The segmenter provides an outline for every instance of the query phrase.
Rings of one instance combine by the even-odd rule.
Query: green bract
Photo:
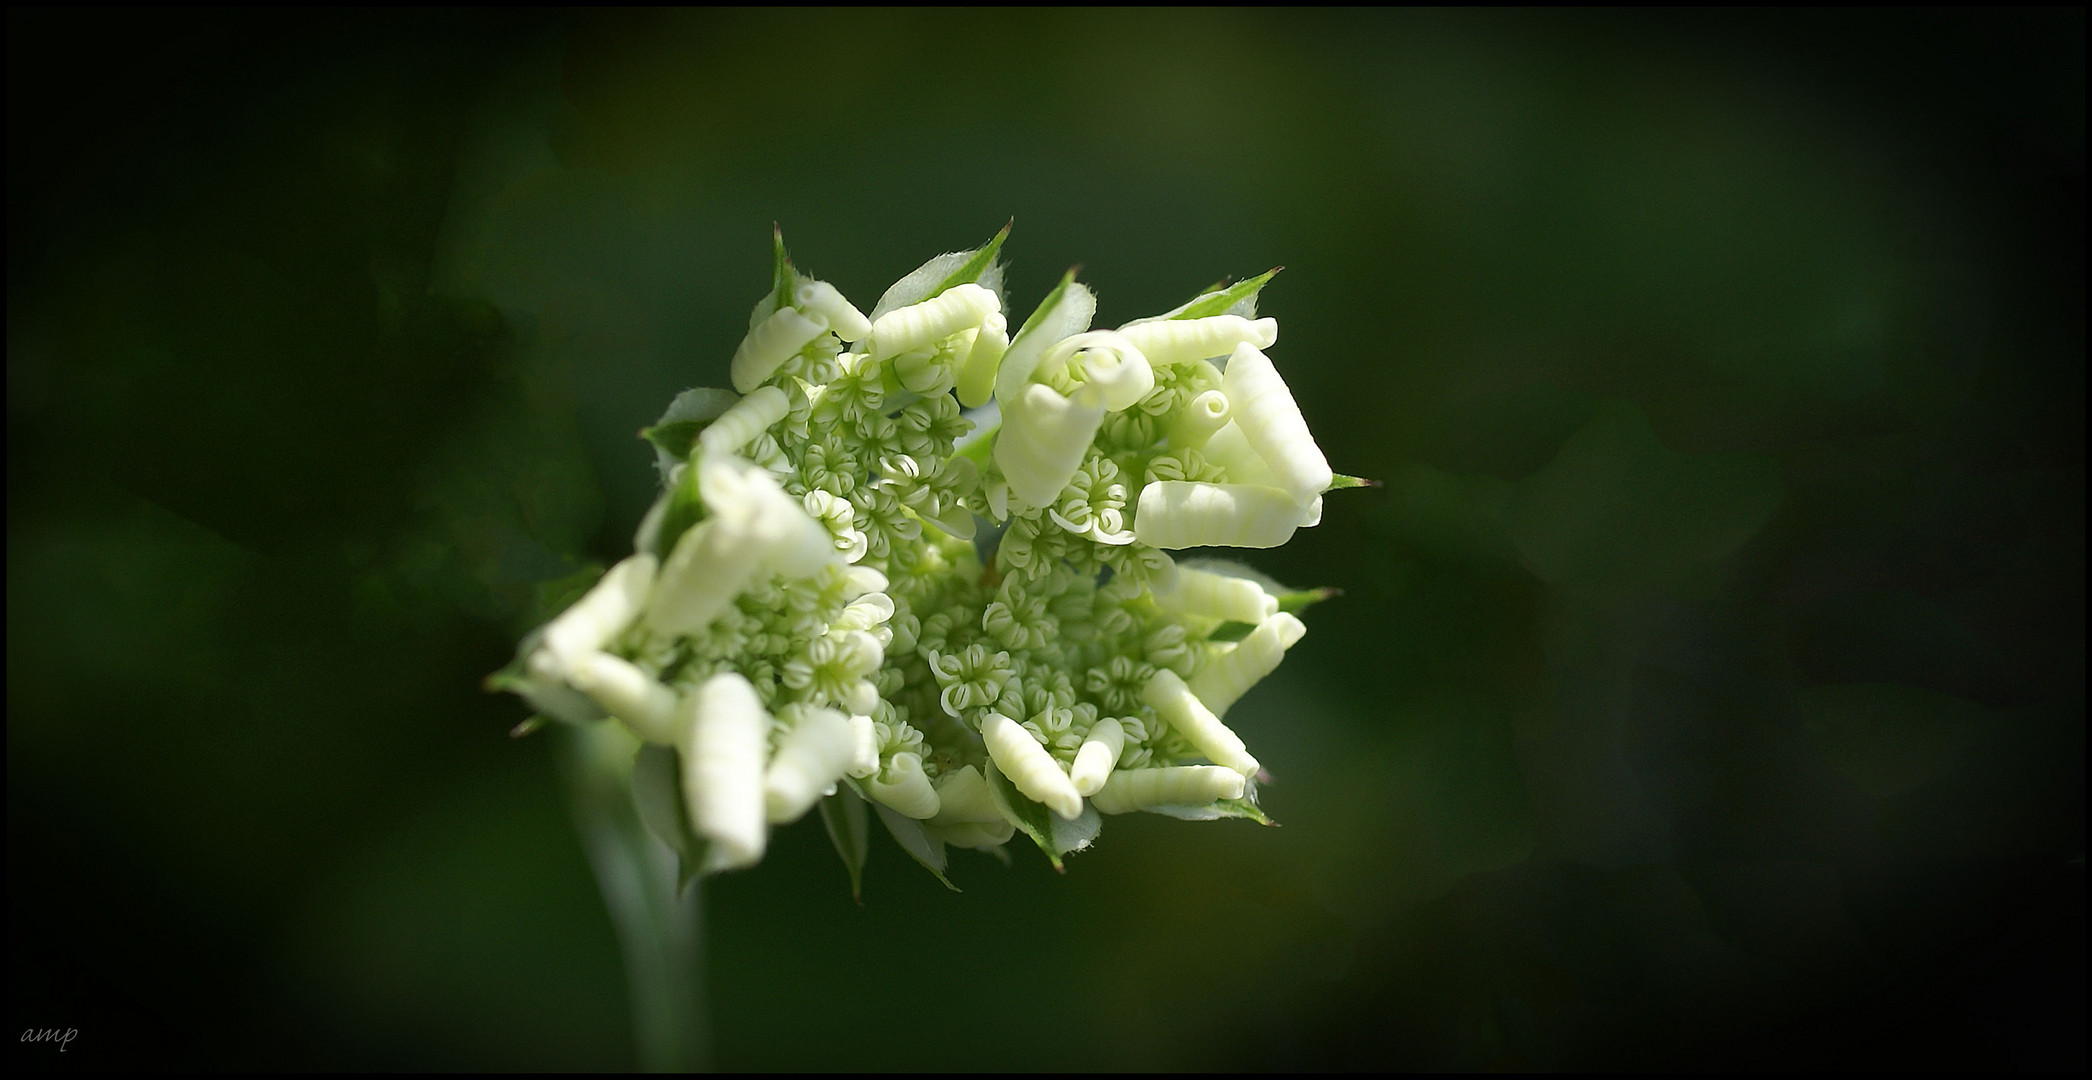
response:
[[[648,745],[634,778],[645,821],[699,873],[760,861],[770,829],[819,808],[856,885],[865,855],[866,800],[905,850],[944,881],[947,846],[997,849],[1021,830],[1054,861],[1091,843],[1104,815],[1144,809],[1186,819],[1266,818],[1256,803],[1257,760],[1223,718],[1230,704],[1277,665],[1306,629],[1293,613],[1327,592],[1287,592],[1234,563],[1175,560],[1170,551],[1207,546],[1274,547],[1320,519],[1323,491],[1359,483],[1332,472],[1265,351],[1277,342],[1276,320],[1255,317],[1257,292],[1272,275],[1209,290],[1175,311],[1112,330],[1091,330],[1095,298],[1070,272],[1011,336],[996,257],[1007,230],[981,249],[939,256],[893,285],[867,317],[829,284],[799,274],[778,246],[774,279],[730,365],[735,390],[692,389],[643,434],[656,446],[664,491],[639,528],[634,553],[534,635],[497,681],[552,718],[583,724],[615,717]]]

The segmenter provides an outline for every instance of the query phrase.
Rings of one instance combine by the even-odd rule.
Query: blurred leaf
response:
[[[839,788],[834,794],[824,797],[819,805],[823,824],[849,876],[853,899],[861,903],[861,879],[869,848],[868,816],[865,809],[865,801],[851,789]]]
[[[1663,447],[1648,419],[1630,403],[1609,403],[1564,445],[1552,462],[1517,485],[1509,507],[1512,539],[1528,568],[1543,580],[1564,585],[1613,586],[1662,581],[1694,566],[1731,555],[1765,525],[1781,500],[1778,464],[1768,458],[1734,454],[1697,455],[1674,452]]]
[[[899,813],[881,803],[871,802],[879,818],[896,841],[908,854],[953,892],[962,891],[947,878],[948,857],[943,842],[930,837],[920,822]]]
[[[679,885],[686,886],[703,864],[707,843],[691,829],[689,814],[681,791],[678,751],[671,747],[649,744],[640,748],[633,770],[633,799],[641,820],[651,834],[663,841],[678,855],[680,864]]]

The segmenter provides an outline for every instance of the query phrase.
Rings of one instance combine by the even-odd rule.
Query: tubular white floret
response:
[[[1161,806],[1204,806],[1221,799],[1240,798],[1245,790],[1245,775],[1235,770],[1217,765],[1193,765],[1116,771],[1089,801],[1102,814],[1119,814]]]
[[[1077,334],[1054,345],[1040,361],[1040,370],[1048,372],[1064,366],[1072,371],[1083,384],[1096,387],[1102,394],[1106,412],[1119,412],[1137,403],[1154,388],[1154,372],[1147,359],[1134,344],[1116,331],[1104,330]]]
[[[1034,506],[1052,506],[1077,470],[1106,414],[1101,392],[1094,387],[1080,387],[1071,399],[1042,384],[1029,384],[1016,399],[1003,399],[1003,427],[993,449],[993,457],[1015,495]]]
[[[1239,424],[1232,419],[1234,410],[1231,402],[1230,407],[1231,419],[1220,426],[1200,449],[1208,462],[1222,470],[1227,482],[1282,487],[1277,478],[1266,463],[1250,445]]]
[[[934,784],[941,804],[933,822],[941,827],[966,823],[999,823],[1005,820],[997,806],[979,769],[973,765],[943,774]]]
[[[996,765],[1020,792],[1047,807],[1064,820],[1073,820],[1081,814],[1082,798],[1065,772],[1047,749],[1028,731],[1015,721],[999,713],[991,712],[981,724],[981,733],[988,752]]]
[[[863,339],[870,331],[871,324],[864,314],[847,300],[834,286],[827,282],[815,280],[802,283],[794,293],[795,305],[806,311],[822,316],[843,342],[855,342]]]
[[[998,311],[985,317],[969,351],[961,364],[957,384],[957,393],[960,404],[968,408],[976,408],[986,403],[992,396],[999,365],[1009,345],[1006,317]]]
[[[650,631],[665,637],[697,634],[718,617],[747,586],[765,556],[765,539],[743,522],[716,517],[696,524],[683,534],[664,563],[643,621]]]
[[[1204,447],[1215,434],[1228,424],[1232,414],[1232,408],[1224,392],[1218,389],[1209,389],[1191,398],[1173,420],[1168,436],[1173,446]]]
[[[1190,687],[1201,702],[1217,716],[1223,714],[1249,689],[1277,668],[1289,648],[1300,640],[1306,630],[1304,624],[1290,613],[1280,612],[1264,620],[1232,648],[1209,656],[1191,680]]]
[[[682,747],[684,797],[694,831],[711,842],[707,870],[731,869],[752,865],[761,859],[766,843],[764,756],[769,720],[752,685],[738,673],[726,672],[711,677],[686,699],[686,733]]]
[[[720,519],[740,521],[765,546],[764,566],[791,579],[805,578],[842,561],[828,529],[805,511],[804,504],[788,495],[767,470],[741,459],[728,456],[710,457],[699,465],[699,490],[708,509]]]
[[[935,816],[940,806],[939,796],[923,769],[920,755],[903,751],[892,755],[885,770],[865,780],[864,785],[872,796],[881,803],[910,818],[925,820]]]
[[[1164,550],[1203,546],[1266,548],[1283,545],[1298,527],[1302,509],[1284,489],[1248,484],[1219,484],[1191,481],[1154,481],[1142,488],[1134,523],[1135,536],[1142,543]]]
[[[1278,612],[1278,600],[1265,591],[1256,581],[1183,566],[1178,572],[1176,588],[1166,593],[1158,592],[1154,601],[1164,610],[1205,618],[1258,625]]]
[[[1331,486],[1334,475],[1322,452],[1315,443],[1294,398],[1268,358],[1257,348],[1245,342],[1235,349],[1223,374],[1222,388],[1232,405],[1235,421],[1248,442],[1286,490],[1303,506]]]
[[[789,397],[783,389],[773,385],[759,387],[735,403],[701,432],[697,441],[708,455],[721,455],[736,453],[789,413]]]
[[[931,299],[886,313],[870,326],[867,351],[877,360],[933,344],[962,330],[980,325],[987,315],[1000,311],[1000,303],[993,292],[979,285],[970,283],[956,286]]]
[[[874,721],[868,714],[850,715],[849,720],[852,741],[851,758],[846,769],[847,776],[861,779],[875,774],[879,768],[880,745]]]
[[[796,721],[782,739],[764,777],[766,818],[772,825],[796,821],[846,773],[856,748],[849,718],[831,708],[805,707],[796,709]]]
[[[1134,324],[1122,328],[1120,332],[1131,339],[1155,367],[1192,363],[1199,360],[1228,356],[1241,344],[1250,344],[1261,349],[1273,347],[1277,337],[1277,321],[1271,318],[1251,319],[1226,314],[1198,319],[1168,319]]]
[[[1091,729],[1078,751],[1069,771],[1069,777],[1077,793],[1085,797],[1091,796],[1101,789],[1112,772],[1123,750],[1125,739],[1123,726],[1117,718],[1100,718]]]
[[[738,348],[730,364],[730,377],[735,390],[744,394],[751,392],[767,380],[787,361],[829,330],[827,319],[817,315],[809,315],[789,307],[780,308],[750,331]]]
[[[1086,330],[1095,310],[1095,296],[1080,282],[1069,282],[1052,307],[1035,315],[1028,333],[1021,329],[1003,356],[995,380],[994,397],[1003,403],[1006,410],[1030,382],[1047,350],[1062,340]]]
[[[574,659],[569,667],[568,682],[607,712],[622,721],[643,741],[666,745],[675,743],[679,700],[677,694],[631,663],[611,654],[590,652]]]
[[[993,822],[964,822],[938,827],[938,835],[948,845],[972,849],[988,849],[998,847],[1010,840],[1015,831],[1015,826],[1006,820],[1000,820]]]
[[[582,598],[547,624],[540,647],[552,658],[555,678],[581,656],[600,650],[630,626],[645,605],[656,576],[659,563],[655,557],[644,553],[632,555],[612,567]]]
[[[1234,770],[1246,776],[1255,774],[1259,767],[1256,759],[1249,754],[1243,741],[1203,704],[1190,688],[1173,670],[1163,668],[1157,670],[1143,689],[1142,698],[1168,723],[1184,735],[1198,751],[1217,764]]]

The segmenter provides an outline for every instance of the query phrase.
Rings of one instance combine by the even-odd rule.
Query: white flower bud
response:
[[[1176,416],[1168,433],[1172,446],[1203,447],[1231,419],[1232,411],[1224,392],[1217,388],[1201,392],[1192,398]]]
[[[935,816],[940,806],[939,796],[923,769],[920,756],[910,751],[893,754],[885,771],[864,781],[864,785],[874,799],[908,817],[924,821]]]
[[[724,456],[708,458],[699,466],[699,490],[708,510],[718,519],[739,522],[764,550],[763,566],[792,579],[808,577],[841,560],[828,529],[806,512],[804,506],[785,492],[767,470],[737,458]]]
[[[1235,349],[1224,372],[1222,387],[1233,408],[1235,421],[1249,443],[1297,503],[1303,506],[1330,487],[1335,475],[1314,440],[1290,392],[1266,355],[1246,342]]]
[[[1277,322],[1273,318],[1251,319],[1226,314],[1198,319],[1168,319],[1138,323],[1124,327],[1120,331],[1138,347],[1155,367],[1193,363],[1199,360],[1229,356],[1240,344],[1250,344],[1261,349],[1273,347],[1277,337]]]
[[[702,683],[686,700],[686,736],[682,748],[684,796],[694,832],[712,842],[706,869],[734,869],[759,862],[766,846],[764,759],[769,721],[753,686],[739,673],[723,672]]]
[[[785,734],[769,764],[764,779],[766,817],[771,824],[789,823],[804,815],[827,790],[846,774],[856,748],[849,718],[831,709],[816,707],[794,709],[799,714],[791,729]]]
[[[999,713],[990,712],[981,725],[981,733],[988,752],[996,765],[1020,792],[1047,807],[1064,820],[1073,820],[1081,814],[1082,799],[1068,776],[1046,748],[1028,731],[1015,721]]]
[[[1154,370],[1137,347],[1116,331],[1105,330],[1077,334],[1054,345],[1040,361],[1039,371],[1049,373],[1064,366],[1070,369],[1082,384],[1095,387],[1102,393],[1106,412],[1119,412],[1137,403],[1154,388]]]
[[[1042,384],[1030,384],[1016,397],[1003,402],[1003,425],[993,449],[994,459],[1015,495],[1034,506],[1052,506],[1081,463],[1105,415],[1101,392],[1092,386],[1079,388],[1072,400]]]
[[[1323,496],[1317,495],[1308,505],[1303,514],[1300,524],[1301,528],[1315,527],[1321,522],[1323,508]]]
[[[667,745],[675,742],[679,700],[677,694],[628,661],[607,653],[587,653],[570,661],[568,680],[572,686],[586,695],[607,712],[624,722],[638,737],[647,742]]]
[[[1102,814],[1119,814],[1161,806],[1204,806],[1221,799],[1240,798],[1245,789],[1245,775],[1235,770],[1215,765],[1195,765],[1115,771],[1097,793],[1091,797],[1091,803]]]
[[[863,339],[870,331],[871,324],[864,314],[852,304],[830,283],[816,280],[802,283],[795,292],[794,300],[798,308],[822,316],[843,342],[855,342]]]
[[[1262,621],[1231,649],[1210,656],[1195,674],[1190,684],[1192,691],[1216,715],[1221,715],[1251,687],[1277,668],[1289,648],[1307,632],[1304,624],[1290,613],[1280,612]]]
[[[980,325],[987,315],[998,312],[1001,305],[993,292],[979,285],[970,283],[956,286],[929,300],[883,314],[870,328],[868,350],[875,359],[889,357],[933,344],[962,330]]]
[[[934,783],[941,804],[933,823],[944,826],[966,823],[1001,822],[1005,820],[997,806],[979,769],[971,764],[945,774]]]
[[[730,364],[730,378],[735,389],[744,394],[751,392],[772,376],[784,363],[829,330],[827,320],[819,315],[808,315],[789,307],[780,308],[749,332],[737,350]]]
[[[776,386],[761,386],[737,401],[700,433],[698,442],[707,454],[720,455],[736,453],[778,421],[783,419],[789,411],[789,398],[784,390]]]
[[[1197,750],[1214,762],[1248,776],[1258,771],[1258,763],[1247,751],[1243,741],[1210,711],[1175,672],[1162,667],[1152,676],[1142,692],[1142,699],[1157,711],[1161,718],[1185,736]]]
[[[847,775],[860,779],[875,774],[879,767],[879,754],[880,746],[874,720],[868,715],[861,714],[849,716],[852,741],[852,756],[846,771]]]
[[[1265,591],[1256,581],[1188,567],[1178,569],[1176,588],[1166,593],[1158,591],[1155,597],[1156,604],[1164,610],[1199,617],[1258,625],[1278,612],[1278,600]]]
[[[1266,463],[1250,445],[1240,426],[1231,419],[1220,426],[1203,445],[1202,452],[1208,461],[1222,470],[1227,482],[1234,483],[1281,487],[1275,475]],[[1230,409],[1231,418],[1234,411],[1231,402]]]
[[[547,624],[540,647],[552,657],[554,676],[569,668],[578,657],[600,650],[630,625],[645,605],[656,576],[658,560],[651,555],[635,554],[614,565],[583,597]]]
[[[1108,717],[1097,720],[1079,749],[1069,772],[1070,779],[1079,795],[1089,797],[1101,789],[1115,767],[1125,743],[1124,729],[1118,719]]]
[[[976,408],[986,403],[992,397],[999,365],[1008,347],[1007,324],[1005,316],[998,312],[985,317],[969,351],[961,364],[957,384],[958,399],[963,407]]]
[[[1291,537],[1301,518],[1301,508],[1286,491],[1268,486],[1180,481],[1154,481],[1142,488],[1133,525],[1139,542],[1169,550],[1201,546],[1277,547]]]

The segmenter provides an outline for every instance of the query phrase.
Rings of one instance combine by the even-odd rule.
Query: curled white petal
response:
[[[1077,334],[1054,345],[1040,361],[1040,371],[1048,372],[1064,366],[1073,371],[1080,382],[1099,389],[1107,412],[1119,412],[1137,403],[1154,388],[1154,372],[1147,359],[1133,343],[1116,331],[1104,330]]]
[[[732,405],[700,433],[699,442],[707,454],[725,454],[736,453],[789,413],[789,397],[783,389],[773,385],[759,387]]]
[[[999,311],[1000,303],[993,292],[979,285],[970,283],[956,286],[929,300],[885,313],[870,326],[867,351],[875,358],[885,358],[933,344],[962,330],[980,325],[987,315]]]
[[[700,463],[699,489],[707,508],[720,518],[737,522],[765,547],[763,566],[792,579],[807,577],[842,561],[829,530],[805,511],[802,502],[788,495],[766,469],[737,458],[717,455]]]
[[[962,822],[937,827],[937,834],[945,843],[951,846],[974,849],[985,849],[997,847],[1009,841],[1014,834],[1015,826],[1003,818],[992,822]]]
[[[766,817],[770,823],[781,824],[797,820],[837,781],[846,774],[856,750],[850,719],[832,709],[815,707],[800,709],[794,726],[785,734],[764,775]]]
[[[1124,728],[1118,719],[1107,717],[1098,720],[1079,749],[1068,774],[1078,794],[1086,797],[1094,795],[1103,786],[1115,767],[1125,743]]]
[[[969,351],[961,364],[957,384],[958,399],[963,407],[976,408],[986,403],[993,394],[998,367],[1009,345],[1006,317],[998,312],[985,316]]]
[[[1273,318],[1251,319],[1226,314],[1198,319],[1169,319],[1139,323],[1123,327],[1120,332],[1128,338],[1158,367],[1192,363],[1204,359],[1229,356],[1239,345],[1247,343],[1261,349],[1273,347],[1277,337],[1277,322]]]
[[[1217,800],[1240,798],[1245,788],[1245,775],[1235,770],[1217,765],[1193,765],[1116,771],[1090,800],[1100,813],[1119,814],[1161,806],[1204,806]]]
[[[1000,822],[1005,821],[978,768],[971,764],[945,774],[934,783],[941,803],[933,823],[943,826],[971,822]]]
[[[590,653],[575,658],[569,665],[569,682],[610,714],[623,721],[643,741],[665,745],[675,742],[679,699],[676,693],[624,659],[606,653]]]
[[[1174,418],[1169,434],[1172,444],[1178,446],[1203,447],[1232,417],[1231,406],[1224,392],[1218,389],[1210,389],[1195,395]]]
[[[1250,688],[1277,668],[1289,648],[1307,632],[1304,624],[1290,613],[1279,612],[1262,621],[1231,649],[1210,656],[1189,682],[1193,693],[1216,715],[1221,715]]]
[[[1211,434],[1201,449],[1208,462],[1222,470],[1227,482],[1282,487],[1276,476],[1264,460],[1250,444],[1240,426],[1231,419]]]
[[[1320,524],[1323,510],[1323,496],[1317,495],[1308,505],[1304,511],[1300,523],[1300,527],[1305,528],[1314,527]]]
[[[864,778],[876,773],[879,767],[879,742],[874,720],[868,715],[859,714],[849,717],[852,742],[852,755],[846,770],[847,775],[856,778]]]
[[[823,317],[843,342],[855,342],[863,339],[870,331],[871,324],[864,314],[852,304],[830,283],[816,280],[803,282],[795,292],[794,300],[797,307]]]
[[[1198,546],[1273,547],[1286,543],[1298,526],[1302,508],[1282,489],[1258,485],[1222,484],[1188,481],[1154,481],[1142,488],[1134,523],[1136,537],[1145,545],[1172,550]]]
[[[873,798],[906,816],[920,820],[935,817],[940,805],[939,796],[923,769],[920,756],[911,752],[898,752],[892,756],[886,769],[864,781],[864,785]]]
[[[1255,581],[1184,566],[1178,570],[1176,587],[1166,593],[1158,591],[1154,600],[1164,610],[1200,617],[1258,625],[1278,612],[1279,602]]]
[[[1101,393],[1093,387],[1080,387],[1073,398],[1065,397],[1044,384],[1030,384],[1013,400],[1004,400],[1002,430],[993,449],[994,458],[1013,493],[1034,506],[1051,506],[1079,467],[1106,413]]]
[[[1033,377],[1048,349],[1066,338],[1086,330],[1095,311],[1096,302],[1093,294],[1080,282],[1069,282],[1051,308],[1037,313],[1018,334],[1002,357],[995,379],[994,397],[1007,404],[1019,396]]]
[[[981,734],[989,754],[1003,774],[1026,796],[1046,806],[1064,820],[1073,820],[1081,814],[1082,798],[1061,766],[1035,737],[1015,721],[999,713],[990,712],[981,725]]]
[[[1184,735],[1198,751],[1214,762],[1248,776],[1258,771],[1258,762],[1247,751],[1244,742],[1216,716],[1174,671],[1163,667],[1157,670],[1143,689],[1142,699],[1157,711],[1161,718]]]
[[[1232,405],[1235,421],[1252,448],[1264,460],[1282,486],[1303,506],[1331,485],[1334,474],[1312,436],[1294,398],[1268,358],[1256,347],[1246,342],[1235,349],[1224,372],[1222,387]]]
[[[770,720],[747,678],[727,671],[710,678],[687,697],[684,745],[682,751],[684,797],[694,831],[711,842],[707,869],[730,869],[752,865],[761,859],[767,840],[764,782],[764,757]]]
[[[598,651],[624,631],[640,613],[654,584],[659,561],[653,556],[641,553],[628,557],[611,568],[588,593],[546,625],[541,647],[553,657],[558,667],[569,667],[577,657]]]
[[[809,315],[789,307],[780,308],[750,331],[737,349],[730,366],[730,376],[735,390],[745,394],[757,388],[788,360],[829,330],[829,323],[819,315]]]
[[[765,539],[744,523],[719,517],[698,523],[683,534],[664,563],[643,620],[650,631],[668,636],[697,634],[720,615],[748,585],[765,557]]]

